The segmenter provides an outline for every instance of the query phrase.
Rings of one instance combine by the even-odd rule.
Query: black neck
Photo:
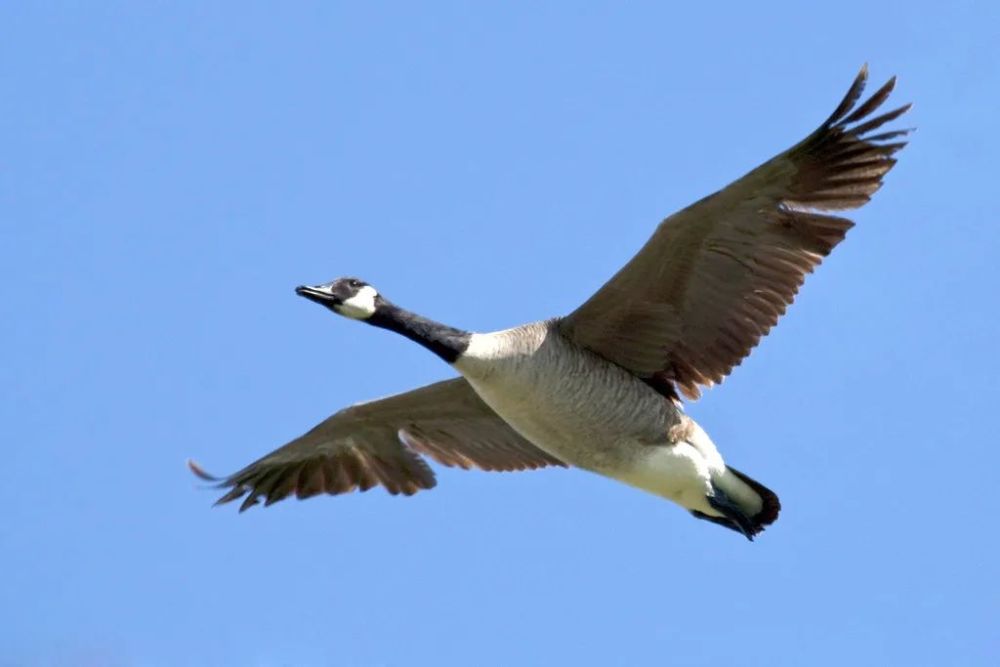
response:
[[[468,332],[450,327],[405,310],[388,302],[383,301],[372,316],[366,320],[369,324],[396,332],[414,341],[428,349],[448,363],[454,363],[467,348],[472,334]]]

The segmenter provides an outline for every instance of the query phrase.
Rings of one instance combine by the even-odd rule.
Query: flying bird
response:
[[[227,490],[217,503],[242,499],[241,511],[261,502],[266,506],[293,495],[300,499],[383,486],[389,493],[409,495],[436,486],[435,475],[424,456],[444,465],[493,471],[528,470],[554,466],[582,468],[674,501],[696,517],[734,530],[751,539],[778,518],[781,503],[773,491],[726,463],[705,431],[682,410],[681,396],[694,401],[701,389],[721,382],[766,335],[793,300],[805,277],[841,242],[854,223],[829,212],[859,208],[879,188],[909,130],[875,131],[908,111],[910,104],[876,115],[894,88],[894,77],[859,106],[868,71],[864,66],[839,105],[817,131],[721,190],[664,219],[641,250],[587,301],[568,315],[489,333],[476,333],[446,325],[398,307],[365,281],[350,276],[319,285],[296,287],[296,293],[344,317],[396,332],[429,350],[454,368],[459,377],[342,409],[306,433],[226,478],[214,478],[190,461],[191,471]]]

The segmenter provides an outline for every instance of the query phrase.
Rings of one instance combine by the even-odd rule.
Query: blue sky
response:
[[[736,8],[707,3],[428,4],[67,2],[0,5],[0,262],[0,420],[5,464],[0,535],[0,665],[439,665],[506,664],[987,665],[1000,658],[996,471],[998,228],[995,202],[1000,71],[996,3],[786,3]],[[807,284],[788,316],[726,383],[689,407],[732,463],[778,491],[785,506],[780,520],[753,544],[648,495],[580,471],[492,474],[438,469],[439,488],[405,500],[380,492],[280,504],[238,516],[232,506],[217,508],[183,466],[190,455],[217,473],[231,472],[348,404],[448,377],[451,369],[404,339],[346,322],[292,295],[294,285],[356,273],[396,302],[456,326],[488,330],[571,311],[631,256],[665,215],[713,191],[804,136],[827,116],[863,62],[871,64],[873,85],[898,73],[896,100],[916,102],[907,120],[920,129],[846,241]]]

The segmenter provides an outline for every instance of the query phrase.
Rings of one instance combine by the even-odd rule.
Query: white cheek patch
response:
[[[354,319],[366,319],[370,317],[375,313],[376,307],[375,300],[378,293],[373,287],[366,285],[359,290],[357,294],[346,300],[341,304],[335,307],[338,313],[347,317]]]

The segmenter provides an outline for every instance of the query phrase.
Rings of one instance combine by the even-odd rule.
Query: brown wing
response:
[[[769,331],[790,304],[805,278],[844,237],[853,222],[818,211],[853,209],[866,203],[897,160],[890,157],[906,144],[897,140],[910,130],[871,133],[906,112],[910,104],[871,118],[894,88],[895,77],[855,109],[868,75],[864,66],[846,96],[826,122],[804,140],[723,189],[664,220],[639,253],[583,305],[560,322],[560,331],[577,343],[646,378],[675,382],[689,399],[699,397],[698,385],[709,386],[722,381]]]
[[[496,471],[526,470],[566,464],[540,450],[516,433],[480,399],[464,379],[457,378],[341,410],[305,434],[230,476],[219,480],[207,474],[193,461],[188,464],[196,475],[230,489],[216,504],[226,503],[247,496],[240,507],[240,512],[263,500],[266,507],[293,494],[301,500],[321,493],[336,495],[357,489],[364,491],[380,484],[392,494],[410,495],[436,485],[434,473],[418,452],[424,454],[445,465]]]

